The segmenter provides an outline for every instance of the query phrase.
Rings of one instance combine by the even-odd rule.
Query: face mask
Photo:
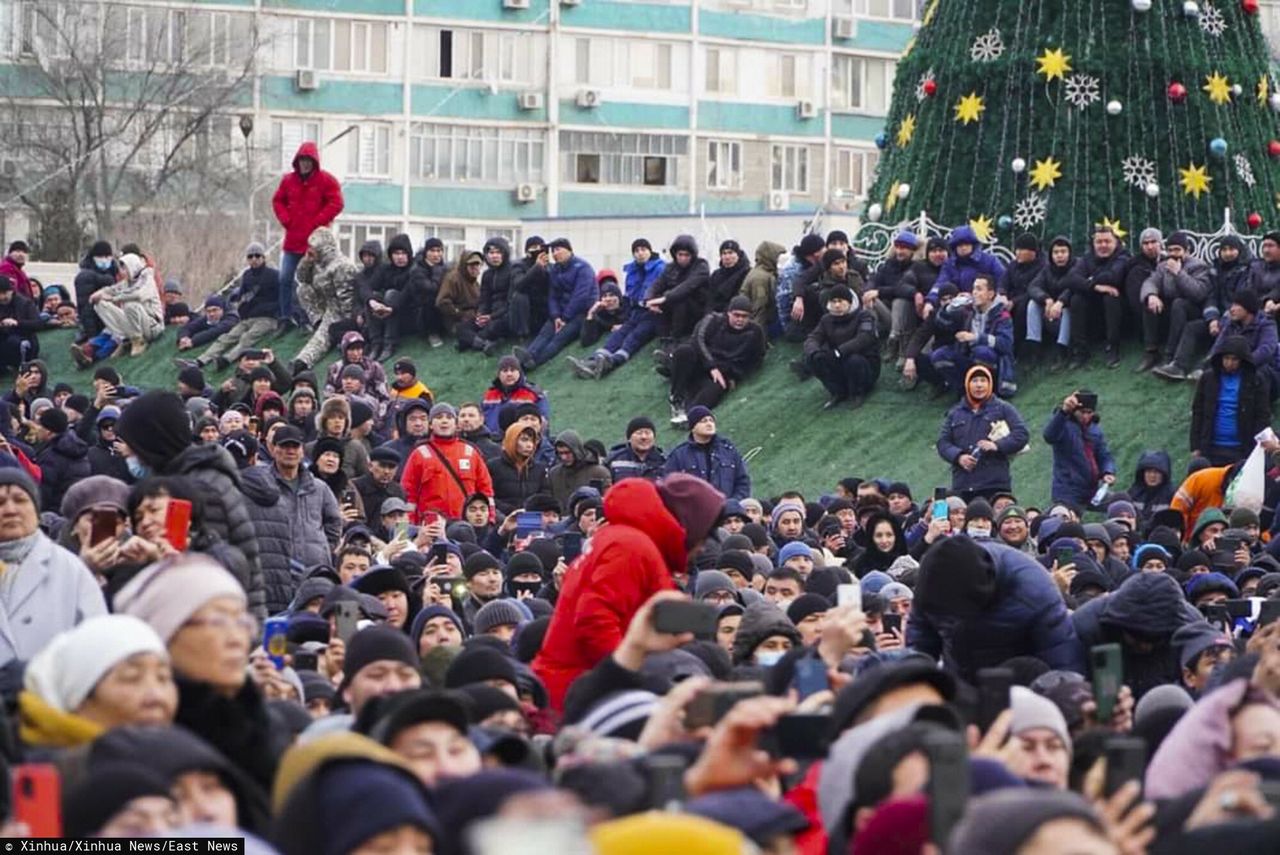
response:
[[[777,601],[776,606],[785,613],[786,611],[794,600],[794,598],[790,599],[785,599]]]
[[[966,533],[971,537],[978,538],[989,538],[991,535],[991,529],[986,527],[978,526],[970,526],[966,529]]]
[[[754,656],[756,664],[762,667],[771,667],[777,664],[785,654],[785,651],[757,651]]]
[[[148,477],[151,473],[150,467],[142,463],[137,457],[131,456],[126,458],[126,464],[129,474],[136,479],[140,480]]]
[[[530,596],[535,596],[542,586],[543,582],[513,581],[509,583],[510,590],[518,597],[522,594],[526,594]]]
[[[106,271],[110,269],[113,259],[109,257],[104,258],[94,257],[94,263],[96,268],[101,271]]]

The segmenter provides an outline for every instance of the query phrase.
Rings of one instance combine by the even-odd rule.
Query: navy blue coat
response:
[[[1043,439],[1052,447],[1053,457],[1051,495],[1054,502],[1066,502],[1082,508],[1087,506],[1098,485],[1087,462],[1084,448],[1086,435],[1093,448],[1098,470],[1098,478],[1105,474],[1116,475],[1116,466],[1096,415],[1086,429],[1082,428],[1076,420],[1056,407],[1043,432]]]
[[[642,477],[653,482],[662,476],[666,460],[665,452],[655,445],[642,462],[628,443],[622,443],[611,448],[605,463],[611,474],[613,484],[627,477]]]
[[[1010,458],[1028,444],[1029,432],[1021,416],[1012,405],[992,395],[975,412],[965,400],[954,406],[948,413],[942,425],[936,445],[939,455],[952,466],[952,487],[955,492],[986,491],[1011,488]],[[985,452],[979,457],[977,466],[971,471],[964,470],[957,461],[961,455],[973,452],[978,442],[989,437],[992,425],[999,420],[1006,421],[1010,430],[1009,435],[996,442],[998,452]]]
[[[550,272],[550,286],[548,298],[549,316],[553,319],[561,319],[567,321],[583,317],[598,298],[598,290],[595,279],[595,271],[587,261],[575,255],[564,264],[552,264]]]
[[[682,472],[694,475],[706,481],[723,493],[726,498],[743,499],[751,496],[751,482],[746,463],[732,442],[717,435],[706,445],[697,444],[690,438],[673,449],[667,457],[664,473]]]
[[[991,555],[995,565],[996,591],[992,604],[985,613],[972,618],[936,613],[913,608],[907,631],[906,645],[931,656],[943,658],[944,667],[970,683],[975,683],[978,669],[997,666],[1015,656],[1035,656],[1054,669],[1085,672],[1085,654],[1066,606],[1051,577],[1032,557],[1005,545],[988,541],[980,543]]]

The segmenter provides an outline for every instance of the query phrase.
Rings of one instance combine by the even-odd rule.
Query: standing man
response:
[[[493,491],[491,477],[483,457],[475,447],[457,436],[457,413],[452,405],[442,402],[434,405],[429,412],[430,438],[414,446],[405,463],[401,481],[408,503],[414,506],[412,523],[423,525],[428,514],[437,513],[451,520],[461,519],[467,497],[482,492],[492,503]]]
[[[1224,466],[1245,458],[1253,448],[1254,436],[1271,423],[1267,382],[1258,373],[1247,341],[1241,336],[1232,336],[1220,344],[1211,360],[1211,369],[1204,372],[1197,383],[1192,404],[1190,446],[1192,457],[1205,456],[1216,466]]]
[[[688,411],[689,434],[688,439],[675,447],[667,458],[664,469],[667,474],[682,473],[693,475],[715,487],[725,498],[741,500],[751,496],[751,480],[747,465],[733,443],[718,434],[715,416],[706,406],[694,406]]]
[[[0,370],[11,368],[16,370],[21,364],[36,358],[39,354],[37,332],[42,326],[35,303],[19,293],[14,282],[6,276],[0,274]]]
[[[1072,393],[1055,409],[1043,431],[1043,438],[1053,449],[1053,460],[1051,496],[1054,503],[1063,502],[1079,509],[1093,506],[1092,498],[1100,482],[1109,486],[1115,483],[1116,466],[1099,423],[1096,413],[1098,395],[1082,388]]]
[[[574,254],[570,240],[562,237],[554,240],[548,245],[555,263],[551,269],[548,302],[549,317],[527,348],[517,347],[512,350],[526,372],[550,360],[566,346],[577,340],[587,312],[599,297],[594,270],[588,262]]]
[[[283,177],[273,197],[273,208],[278,221],[285,231],[280,265],[279,324],[281,330],[296,327],[298,321],[295,306],[296,285],[294,275],[299,263],[308,250],[308,239],[316,228],[330,225],[343,210],[344,202],[339,182],[333,175],[321,169],[316,142],[305,141],[300,146],[292,162],[292,171]]]
[[[626,430],[626,442],[613,447],[610,451],[606,463],[613,483],[629,477],[641,477],[654,482],[661,474],[666,461],[666,454],[656,443],[656,429],[654,423],[647,416],[637,416],[629,421]]]
[[[939,455],[952,466],[952,492],[967,501],[977,497],[989,497],[999,492],[1012,490],[1010,458],[1028,444],[1029,433],[1024,421],[1014,406],[993,395],[994,381],[991,370],[983,365],[976,365],[969,369],[965,379],[964,398],[950,410],[942,426],[936,446]]]
[[[37,294],[29,278],[23,269],[29,258],[30,249],[28,244],[23,240],[16,240],[9,245],[7,253],[4,259],[0,261],[0,276],[6,276],[13,282],[16,293],[29,299],[35,303],[39,303],[42,295]]]

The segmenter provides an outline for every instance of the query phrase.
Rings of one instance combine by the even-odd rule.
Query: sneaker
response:
[[[428,337],[428,342],[431,348],[438,348],[442,346],[444,342],[437,334],[430,334]]]
[[[532,370],[536,367],[536,363],[530,353],[526,348],[517,346],[512,349],[512,353],[519,361],[523,369],[527,372]]]
[[[1152,373],[1156,376],[1173,381],[1182,381],[1187,379],[1187,375],[1185,371],[1174,362],[1170,362],[1153,369]]]
[[[1186,381],[1197,383],[1204,373],[1204,369],[1196,369],[1186,375]]]
[[[198,368],[202,367],[197,360],[174,357],[173,360],[173,364],[180,369]]]
[[[1105,350],[1105,364],[1108,369],[1114,369],[1120,367],[1120,361],[1119,348],[1114,346],[1108,346]]]
[[[822,406],[823,411],[833,410],[847,399],[842,396],[830,396]]]
[[[1150,371],[1159,364],[1158,354],[1151,352],[1146,352],[1138,365],[1133,369],[1133,373],[1140,374]]]
[[[84,344],[73,344],[69,347],[71,355],[78,368],[83,369],[90,367],[93,363],[93,358],[86,350],[91,346],[86,343]]]
[[[670,424],[674,427],[680,427],[687,426],[688,422],[688,417],[683,407],[679,405],[672,405],[672,414],[670,420]]]
[[[653,355],[655,362],[655,372],[661,376],[669,378],[671,376],[673,360],[670,354],[663,350],[655,350]]]
[[[599,380],[612,369],[613,365],[612,360],[607,357],[602,358],[592,358],[590,362],[592,366],[592,375],[591,379]]]
[[[597,361],[593,359],[582,359],[571,356],[565,358],[570,364],[576,376],[582,379],[596,379],[595,363]]]

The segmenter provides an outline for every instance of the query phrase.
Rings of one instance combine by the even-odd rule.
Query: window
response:
[[[737,54],[732,48],[706,48],[705,87],[706,92],[716,94],[733,94],[736,90],[736,76]]]
[[[390,127],[382,124],[363,124],[349,134],[348,151],[348,174],[352,176],[369,177],[388,177],[390,173]]]
[[[672,46],[668,44],[660,44],[649,42],[634,42],[629,45],[629,54],[630,84],[633,88],[670,90],[672,81]]]
[[[35,55],[55,59],[68,59],[78,50],[96,51],[100,36],[100,19],[98,7],[68,1],[37,0],[6,0],[0,7],[0,30],[4,35],[3,53],[15,53],[19,55]]]
[[[271,124],[271,157],[278,171],[287,172],[292,170],[292,161],[301,143],[305,141],[319,142],[321,131],[321,124],[317,121],[291,120],[273,120]]]
[[[832,62],[834,107],[882,114],[886,113],[892,96],[893,79],[896,72],[896,63],[890,60],[837,54]]]
[[[800,59],[796,54],[784,53],[773,54],[773,71],[767,82],[767,94],[772,97],[785,98],[796,98],[799,89],[798,80],[800,64]]]
[[[387,24],[382,22],[353,21],[341,19],[332,21],[318,18],[299,18],[294,21],[294,57],[297,68],[375,73],[387,73]]]
[[[587,38],[576,38],[574,42],[575,48],[575,69],[574,82],[585,85],[591,83],[591,64],[590,60],[591,52],[591,40]]]
[[[400,232],[399,226],[391,224],[340,222],[336,225],[337,237],[341,254],[358,262],[357,255],[360,247],[369,240],[378,240],[385,249],[391,238]]]
[[[192,10],[185,13],[185,29],[182,36],[186,49],[188,62],[194,66],[227,67],[241,64],[254,45],[254,37],[248,16],[227,13]]]
[[[836,15],[872,17],[908,21],[914,21],[917,16],[918,0],[836,0],[833,11]]]
[[[545,145],[544,132],[537,129],[425,124],[412,125],[410,136],[410,174],[414,179],[454,182],[479,182],[508,185],[542,182]]]
[[[534,59],[541,43],[533,34],[490,31],[419,27],[414,30],[414,59],[417,76],[425,79],[495,81],[513,83],[535,83],[539,81]]]
[[[562,156],[562,173],[581,184],[606,184],[610,185],[675,187],[678,183],[678,162],[688,154],[688,140],[684,137],[662,135],[597,132],[562,131],[560,137]]]
[[[294,21],[295,35],[294,39],[295,49],[295,63],[298,68],[322,70],[328,70],[330,66],[331,44],[331,29],[329,20],[314,18],[299,18]]]
[[[707,175],[706,188],[718,190],[740,190],[743,184],[742,163],[742,143],[735,141],[725,141],[709,140],[707,144]]]
[[[466,230],[460,226],[452,226],[429,224],[424,227],[422,237],[417,244],[419,248],[426,238],[437,237],[443,242],[445,251],[445,260],[451,263],[457,259],[466,248]]]
[[[771,190],[794,192],[803,194],[808,192],[809,150],[807,145],[796,145],[776,144],[771,147]]]
[[[632,40],[586,37],[573,39],[573,68],[563,68],[565,82],[581,86],[630,88],[649,90],[671,90],[677,67],[684,71],[687,56],[686,47],[644,40]]]
[[[834,188],[857,197],[864,197],[873,179],[879,155],[878,151],[852,148],[835,148],[834,153]]]

